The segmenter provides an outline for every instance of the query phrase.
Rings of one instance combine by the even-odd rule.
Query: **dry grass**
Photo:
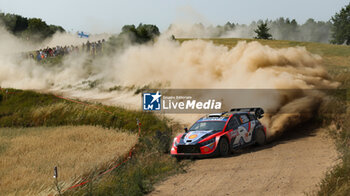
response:
[[[59,171],[59,180],[64,183],[64,187],[68,187],[72,182],[78,179],[83,175],[112,163],[115,159],[129,151],[131,147],[135,145],[137,141],[137,136],[124,132],[104,129],[100,127],[88,126],[65,126],[49,128],[44,127],[40,128],[24,128],[20,129],[4,128],[0,128],[0,193],[3,194],[27,195],[32,194],[47,194],[49,190],[53,191],[53,167],[58,165]]]

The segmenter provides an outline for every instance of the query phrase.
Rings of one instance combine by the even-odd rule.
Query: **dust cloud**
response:
[[[87,42],[88,41],[92,42],[104,39],[107,40],[111,35],[112,34],[105,33],[97,34],[93,34],[89,35],[89,38],[79,38],[78,39],[77,34],[64,32],[58,32],[54,34],[53,37],[46,40],[42,43],[40,45],[41,48],[50,47],[63,46],[67,45],[68,46],[72,45],[75,46],[80,45]]]
[[[269,33],[271,34],[273,39],[280,40],[288,40],[308,42],[312,42],[329,43],[332,38],[331,35],[332,24],[330,22],[316,21],[312,19],[307,20],[304,24],[297,24],[293,25],[286,22],[284,18],[280,18],[273,21],[266,21],[269,29]],[[233,24],[232,22],[233,27],[217,26],[210,24],[205,25],[201,23],[194,24],[182,23],[174,23],[167,29],[166,33],[173,35],[177,38],[245,38],[252,39],[258,35],[254,32],[263,21],[261,20],[257,22],[255,21],[247,25],[245,24]]]
[[[141,101],[139,96],[129,89],[136,89],[147,85],[151,88],[182,88],[195,89],[199,88],[212,89],[224,88],[229,89],[306,89],[335,88],[338,84],[330,81],[326,72],[321,65],[321,57],[310,53],[303,47],[276,49],[262,45],[257,42],[240,42],[231,49],[221,45],[216,45],[209,41],[197,40],[187,41],[181,44],[170,40],[166,36],[162,36],[154,43],[139,45],[131,45],[121,52],[92,59],[87,54],[65,56],[61,65],[53,66],[41,65],[30,59],[21,59],[19,55],[23,48],[30,49],[28,46],[20,45],[20,41],[3,30],[0,34],[0,40],[8,40],[5,47],[2,43],[0,51],[0,86],[8,88],[31,89],[41,91],[61,93],[67,96],[135,109],[139,109]],[[269,137],[281,133],[287,128],[311,118],[310,113],[318,107],[322,100],[322,93],[302,93],[279,94],[271,99],[266,107],[275,113],[267,114],[262,120],[268,129]],[[57,39],[62,36],[53,37],[52,44]],[[121,88],[126,87],[121,90],[110,90]]]

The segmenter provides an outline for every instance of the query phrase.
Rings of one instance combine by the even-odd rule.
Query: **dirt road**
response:
[[[325,132],[321,128],[314,131],[310,128],[297,129],[299,131],[290,132],[277,141],[269,144],[264,147],[253,147],[234,154],[230,157],[220,158],[200,159],[191,164],[185,173],[174,176],[156,186],[154,191],[149,195],[254,195],[301,195],[317,190],[316,186],[323,177],[325,173],[337,160],[337,156],[335,148],[331,139],[327,138]]]

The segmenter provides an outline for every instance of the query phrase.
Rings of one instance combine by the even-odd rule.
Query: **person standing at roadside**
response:
[[[90,53],[90,49],[91,45],[89,41],[87,41],[86,46],[86,52],[89,53]]]

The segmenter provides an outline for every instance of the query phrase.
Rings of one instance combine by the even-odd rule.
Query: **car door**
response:
[[[255,134],[253,132],[257,124],[257,120],[255,116],[256,115],[250,114],[249,115],[249,120],[250,120],[249,124],[250,122],[249,127],[249,131],[251,134]]]
[[[236,137],[239,136],[239,131],[238,129],[240,124],[239,124],[237,116],[233,116],[228,123],[226,130],[227,130],[231,141],[231,148],[235,148],[239,146],[240,145],[239,140],[242,137]]]
[[[238,131],[240,139],[239,141],[240,145],[243,145],[247,143],[251,142],[252,138],[252,134],[253,135],[251,130],[251,126],[249,118],[247,114],[240,114],[239,117],[240,127],[239,125]]]

